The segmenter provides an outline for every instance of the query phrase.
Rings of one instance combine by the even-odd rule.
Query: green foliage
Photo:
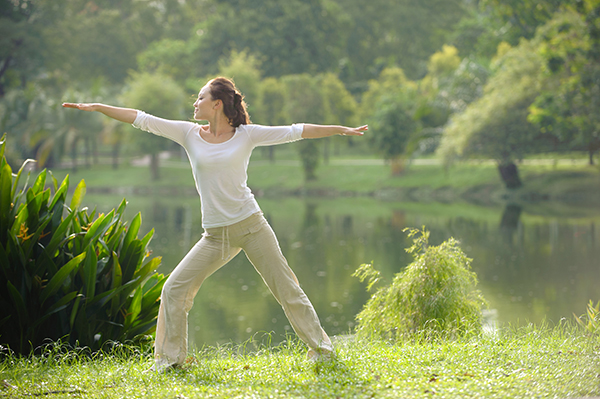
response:
[[[310,123],[323,123],[325,118],[324,99],[317,80],[307,74],[285,76],[281,80],[286,90],[285,114],[295,123],[301,122]],[[317,167],[320,154],[318,141],[314,140],[303,140],[296,144],[302,161],[306,181],[315,180],[316,176],[315,172]]]
[[[245,101],[248,106],[248,112],[252,115],[257,106],[259,96],[261,73],[259,68],[260,64],[256,57],[252,56],[245,51],[239,52],[233,50],[227,59],[222,59],[219,63],[219,75],[234,79],[236,86],[244,96]]]
[[[499,47],[498,54],[493,64],[493,73],[483,89],[483,96],[468,105],[463,112],[455,114],[445,128],[438,151],[448,166],[457,159],[478,156],[496,160],[500,174],[507,188],[516,188],[521,184],[518,175],[518,171],[514,162],[522,159],[525,155],[549,150],[553,143],[552,137],[542,135],[538,128],[527,121],[528,109],[540,92],[540,75],[542,64],[540,57],[536,52],[536,44],[531,41],[522,41],[519,46],[512,48],[504,44]]]
[[[578,324],[585,329],[588,333],[593,334],[600,334],[600,302],[599,300],[595,307],[592,300],[590,300],[587,306],[586,314],[580,316],[574,315],[575,318]]]
[[[560,13],[539,30],[538,34],[540,43],[538,50],[544,66],[542,75],[545,79],[542,91],[530,108],[528,119],[535,124],[544,132],[555,136],[571,149],[588,151],[591,164],[593,161],[592,154],[600,149],[600,116],[597,111],[600,103],[600,6],[591,1],[585,1],[580,4],[579,12],[570,9]]]
[[[122,219],[126,204],[125,199],[116,210],[97,215],[86,208],[80,209],[85,192],[85,182],[81,182],[74,191],[70,204],[65,204],[69,182],[68,175],[60,185],[52,175],[43,170],[29,187],[29,174],[24,184],[19,184],[25,164],[13,178],[12,169],[4,157],[5,141],[3,137],[0,150],[0,272],[3,278],[0,287],[0,341],[18,353],[26,353],[42,344],[45,339],[60,339],[97,349],[108,341],[126,341],[151,332],[155,324],[159,304],[158,299],[166,277],[154,272],[160,263],[160,257],[148,258],[148,245],[153,235],[153,230],[140,240],[137,236],[141,222],[141,214],[136,215],[128,227]],[[45,185],[47,176],[53,181],[54,196]]]
[[[475,287],[477,283],[477,276],[470,269],[471,260],[461,250],[457,241],[451,238],[438,246],[429,246],[429,231],[424,230],[406,229],[410,238],[416,236],[407,252],[413,254],[414,260],[406,269],[396,275],[389,286],[378,289],[357,316],[357,334],[364,336],[375,336],[385,338],[396,338],[413,333],[445,333],[462,334],[475,331],[481,327],[481,307],[486,304],[483,296]],[[363,265],[353,274],[361,279],[370,278],[369,289],[379,276],[370,265]]]
[[[153,115],[169,119],[183,119],[185,105],[191,106],[185,103],[186,96],[181,87],[170,77],[157,73],[145,73],[132,73],[128,82],[128,86],[123,95],[123,100],[129,107],[142,110]],[[138,131],[128,127],[137,146],[146,154],[151,154],[150,168],[153,180],[159,180],[159,152],[163,151],[170,145],[174,147],[176,145],[164,138],[151,134],[142,134]]]
[[[418,134],[421,126],[415,118],[417,93],[417,84],[407,79],[402,69],[396,67],[384,69],[377,80],[370,80],[369,85],[369,90],[363,93],[359,115],[367,121],[375,133],[369,136],[371,146],[387,160],[391,160],[392,174],[397,176],[403,169],[401,157],[404,156],[411,136]]]

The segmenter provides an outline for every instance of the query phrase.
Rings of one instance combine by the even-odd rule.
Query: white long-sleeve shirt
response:
[[[261,210],[247,184],[247,170],[251,153],[255,147],[292,142],[302,138],[303,124],[296,124],[289,126],[240,125],[231,139],[222,143],[209,143],[200,136],[200,124],[184,121],[173,121],[160,118],[139,111],[133,125],[134,127],[168,138],[183,146],[190,161],[197,190],[200,196],[203,228],[207,228],[228,226],[243,220]]]

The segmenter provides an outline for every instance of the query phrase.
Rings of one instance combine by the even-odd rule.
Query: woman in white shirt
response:
[[[190,122],[165,120],[134,109],[115,107],[97,103],[63,103],[64,107],[98,112],[141,129],[170,139],[182,145],[188,155],[201,201],[202,225],[205,231],[202,237],[170,274],[163,288],[156,330],[155,349],[155,364],[151,370],[160,371],[183,364],[187,353],[187,317],[195,296],[203,281],[243,250],[282,307],[296,333],[309,347],[308,358],[313,361],[330,358],[334,351],[331,341],[321,326],[315,310],[300,286],[281,251],[276,237],[247,185],[247,169],[251,153],[255,147],[285,143],[306,138],[318,138],[336,135],[363,135],[367,125],[356,128],[307,124],[272,127],[251,124],[243,97],[230,79],[220,77],[211,80],[201,89],[194,104],[194,120],[208,120],[207,126]]]

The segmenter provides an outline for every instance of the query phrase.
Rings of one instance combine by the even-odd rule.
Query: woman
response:
[[[276,238],[247,185],[247,168],[252,150],[256,147],[290,142],[306,138],[317,138],[338,135],[363,135],[367,125],[356,128],[307,124],[296,124],[289,126],[270,127],[251,124],[243,98],[231,80],[220,77],[208,82],[200,91],[194,105],[194,119],[208,121],[207,126],[185,121],[171,121],[152,116],[137,110],[94,103],[83,104],[63,103],[64,107],[100,112],[114,119],[131,124],[140,129],[171,139],[184,147],[188,155],[201,201],[202,225],[205,231],[201,239],[189,252],[169,276],[163,288],[156,330],[154,371],[160,371],[183,364],[187,353],[187,317],[195,296],[203,281],[243,250],[282,307],[296,333],[310,347],[307,356],[310,360],[328,359],[334,351],[329,338],[322,328],[314,308],[300,286],[282,253]]]

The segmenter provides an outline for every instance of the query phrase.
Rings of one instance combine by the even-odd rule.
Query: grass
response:
[[[353,340],[352,336],[336,340],[337,358],[331,362],[314,365],[305,360],[305,348],[294,339],[276,347],[254,347],[252,343],[205,348],[192,352],[187,367],[162,374],[144,373],[152,364],[151,354],[126,346],[119,346],[110,353],[89,354],[84,350],[66,351],[59,346],[49,347],[40,355],[21,358],[5,354],[0,363],[0,397],[109,398],[380,398],[480,398],[564,398],[600,395],[600,336],[586,334],[574,325],[563,323],[555,327],[529,325],[518,329],[507,329],[465,338],[441,338],[432,341],[409,339],[395,343]]]

